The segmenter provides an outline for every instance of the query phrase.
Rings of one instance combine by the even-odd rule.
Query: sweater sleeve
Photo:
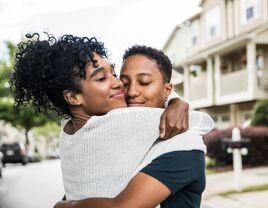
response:
[[[191,111],[189,115],[189,127],[190,129],[195,131],[196,132],[200,135],[202,136],[210,132],[215,126],[215,124],[211,117],[207,114],[203,112],[193,111]]]

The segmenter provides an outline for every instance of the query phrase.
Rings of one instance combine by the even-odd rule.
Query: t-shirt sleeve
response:
[[[197,150],[191,151],[176,151],[163,154],[158,157],[140,171],[144,173],[153,177],[162,183],[168,188],[169,188],[172,194],[174,194],[182,188],[198,179],[198,178],[204,171],[204,153]]]

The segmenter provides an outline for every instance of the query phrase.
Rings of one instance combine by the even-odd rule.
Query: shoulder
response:
[[[144,168],[152,166],[155,168],[160,169],[164,169],[168,167],[169,167],[173,169],[181,169],[183,165],[183,167],[195,167],[195,164],[199,162],[204,158],[204,152],[197,150],[193,150],[189,151],[174,151],[166,153],[163,154],[154,159],[154,160]]]
[[[184,186],[190,183],[199,178],[201,174],[204,170],[205,164],[204,155],[203,151],[194,150],[190,151],[175,151],[163,154],[156,158],[149,164],[140,171],[156,179],[161,182],[167,187],[174,193]]]

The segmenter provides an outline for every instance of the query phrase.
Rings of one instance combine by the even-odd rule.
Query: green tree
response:
[[[6,57],[1,58],[0,63],[0,119],[10,123],[17,128],[24,129],[25,131],[26,144],[29,144],[28,134],[31,129],[35,127],[44,125],[48,122],[55,121],[59,121],[59,118],[56,113],[52,112],[48,112],[47,114],[40,113],[38,116],[32,104],[25,106],[21,107],[19,112],[13,107],[14,101],[10,88],[9,82],[13,67],[15,55],[15,49],[16,51],[15,45],[10,42],[6,42],[7,53]]]
[[[268,98],[266,98],[266,99],[258,101],[255,105],[254,107],[253,114],[252,118],[251,125],[256,126],[268,126]]]
[[[1,100],[6,100],[12,98],[12,95],[10,91],[10,87],[9,83],[10,77],[12,70],[15,53],[16,47],[15,49],[15,45],[10,42],[6,42],[5,45],[6,45],[7,53],[5,57],[1,57],[0,62],[0,90]]]
[[[54,122],[49,122],[51,123],[46,123],[44,126],[40,127],[34,128],[33,132],[36,139],[41,139],[43,137],[40,136],[43,136],[44,139],[45,137],[46,150],[55,151],[57,151],[58,147],[60,131],[60,126],[58,123]],[[47,156],[48,154],[50,152],[47,152]]]

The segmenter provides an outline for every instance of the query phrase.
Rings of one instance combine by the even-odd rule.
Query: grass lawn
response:
[[[245,193],[247,192],[260,191],[268,190],[268,184],[263,184],[261,185],[251,186],[243,188],[244,189],[240,192],[239,193]],[[230,190],[232,191],[228,191],[221,194],[219,194],[223,196],[227,196],[229,195],[238,193],[239,192],[234,191],[236,190]]]

